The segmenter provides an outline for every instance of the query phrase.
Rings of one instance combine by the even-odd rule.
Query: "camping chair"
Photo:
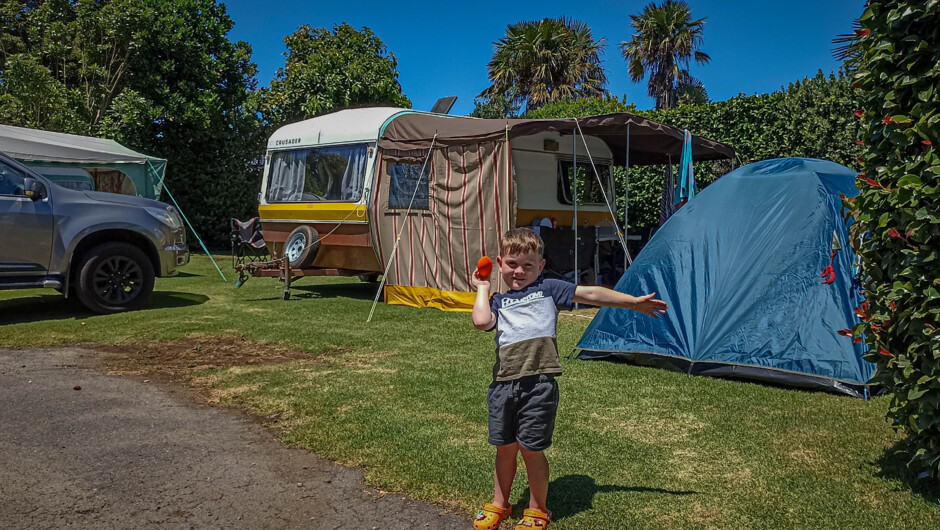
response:
[[[231,219],[231,236],[233,268],[239,272],[239,279],[243,284],[250,274],[249,265],[257,263],[266,263],[269,259],[269,253],[263,238],[260,219],[256,217],[246,221],[240,221],[236,219]]]

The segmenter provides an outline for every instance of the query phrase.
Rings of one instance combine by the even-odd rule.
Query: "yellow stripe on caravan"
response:
[[[310,202],[300,202],[298,203],[279,203],[263,205],[259,205],[259,216],[262,221],[268,221],[289,220],[293,221],[326,222],[344,221],[353,223],[358,222],[368,222],[367,209],[365,205],[355,203],[329,202],[318,203]]]
[[[471,312],[476,296],[475,292],[444,291],[427,287],[415,287],[395,285],[386,285],[384,291],[385,303],[392,305],[400,305],[423,308],[435,308],[443,311],[454,312]]]

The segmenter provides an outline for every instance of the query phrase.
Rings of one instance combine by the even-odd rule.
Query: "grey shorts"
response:
[[[551,444],[559,398],[558,385],[553,376],[540,374],[509,381],[494,382],[489,386],[487,399],[489,414],[488,424],[489,432],[489,443],[496,445],[506,445],[518,442],[524,448],[531,451],[539,451],[547,449]]]

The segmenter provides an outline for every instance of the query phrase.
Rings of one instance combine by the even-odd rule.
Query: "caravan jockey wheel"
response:
[[[301,225],[294,229],[290,234],[284,244],[283,255],[289,262],[291,268],[296,268],[300,269],[310,267],[313,263],[316,257],[320,245],[318,232],[313,227],[306,225]]]

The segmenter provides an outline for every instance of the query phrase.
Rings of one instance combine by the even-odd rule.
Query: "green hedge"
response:
[[[572,100],[548,104],[525,115],[532,118],[573,117],[620,112],[632,112],[669,125],[689,130],[694,134],[732,145],[737,151],[735,167],[758,160],[781,157],[810,157],[830,160],[852,167],[858,167],[857,157],[861,155],[861,147],[854,143],[861,126],[852,114],[858,105],[857,96],[845,75],[825,75],[820,71],[815,77],[801,80],[770,94],[742,95],[724,101],[698,106],[683,106],[661,111],[637,111],[635,106],[615,97]],[[635,167],[630,169],[630,231],[658,224],[659,208],[664,167],[641,168]],[[728,162],[696,164],[696,177],[701,187],[731,169]],[[623,189],[623,174],[616,175],[618,190]],[[623,196],[620,190],[618,204],[619,216],[623,211]]]
[[[865,142],[864,171],[859,180],[862,192],[853,202],[861,228],[869,233],[860,250],[866,274],[868,307],[858,309],[866,322],[856,327],[856,334],[863,334],[870,350],[866,358],[877,365],[876,378],[894,394],[888,417],[897,428],[905,430],[912,448],[911,464],[936,476],[940,473],[940,271],[937,258],[940,247],[940,160],[937,149],[940,138],[940,96],[938,92],[940,45],[940,2],[895,2],[871,0],[860,19],[861,27],[857,32],[857,54],[849,63],[856,68],[854,78],[863,98],[858,113],[864,129],[861,139]]]

